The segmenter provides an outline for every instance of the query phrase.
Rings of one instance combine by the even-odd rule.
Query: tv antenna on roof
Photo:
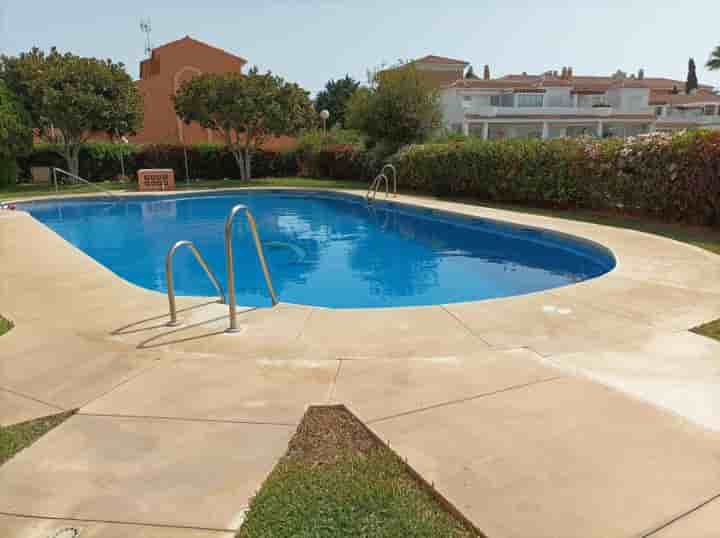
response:
[[[140,28],[142,32],[146,35],[145,50],[146,57],[150,57],[152,52],[151,37],[151,33],[152,29],[151,24],[151,20],[148,18],[140,20]]]

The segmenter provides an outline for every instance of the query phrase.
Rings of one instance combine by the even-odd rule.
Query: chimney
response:
[[[567,77],[568,79],[572,79],[573,77],[573,70],[572,66],[569,66],[567,69]]]
[[[645,76],[645,73],[643,68],[640,68],[638,71],[637,75],[637,79],[642,80],[644,80]]]
[[[483,80],[490,80],[491,77],[490,72],[490,68],[488,64],[485,64],[484,67],[483,76]]]
[[[562,67],[561,78],[563,79],[567,79],[568,77],[568,68],[566,67]]]

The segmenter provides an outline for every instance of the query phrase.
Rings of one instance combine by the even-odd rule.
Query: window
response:
[[[663,107],[661,106],[657,106],[659,107],[655,107],[655,113],[656,117],[659,117],[663,115]]]
[[[463,95],[462,98],[462,107],[467,109],[468,108],[472,108],[473,97],[468,95]]]
[[[461,134],[462,132],[462,124],[460,123],[453,123],[451,126],[451,131],[456,134]]]
[[[506,107],[514,107],[513,100],[513,94],[502,94],[500,95],[492,95],[490,99],[491,106]]]
[[[518,107],[543,107],[543,94],[518,94]]]
[[[703,109],[703,113],[704,115],[711,116],[715,114],[715,105],[705,105]]]
[[[591,95],[591,106],[595,107],[596,106],[606,106],[607,104],[607,100],[606,95],[602,94],[598,95]]]

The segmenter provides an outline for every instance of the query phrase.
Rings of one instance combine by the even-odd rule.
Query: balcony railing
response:
[[[720,116],[716,115],[706,115],[700,110],[686,110],[668,109],[664,115],[657,118],[660,122],[687,122],[701,124],[720,124]]]
[[[653,109],[649,107],[645,107],[637,110],[624,110],[611,107],[507,107],[485,106],[464,107],[465,114],[475,114],[488,117],[503,116],[553,115],[562,116],[573,116],[577,115],[602,118],[618,113],[629,114],[653,114]]]

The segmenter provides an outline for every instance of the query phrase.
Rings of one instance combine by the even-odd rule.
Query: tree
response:
[[[48,54],[34,47],[30,52],[22,53],[17,57],[1,56],[0,61],[1,75],[8,85],[20,98],[30,115],[33,126],[43,138],[57,146],[58,153],[64,157],[70,172],[77,175],[79,170],[79,153],[82,146],[92,135],[101,132],[111,136],[135,134],[142,124],[142,101],[134,82],[125,70],[123,64],[94,58],[84,58],[68,53],[62,54],[53,48]]]
[[[14,183],[17,175],[17,168],[15,157],[31,147],[32,141],[32,132],[30,126],[30,118],[19,100],[6,86],[4,82],[0,79],[0,187]]]
[[[18,97],[13,94],[7,87],[3,80],[0,80],[0,159],[6,159],[13,158],[18,154],[30,148],[32,141],[32,131],[30,127],[30,118]]]
[[[710,57],[706,64],[706,68],[710,70],[720,70],[720,45],[715,47],[711,53]]]
[[[695,63],[693,58],[690,58],[688,62],[688,71],[686,83],[686,95],[691,93],[698,88],[698,81],[696,73],[696,68]]]
[[[348,75],[343,78],[338,80],[329,80],[324,89],[317,94],[315,102],[315,108],[318,113],[324,110],[328,110],[330,114],[328,121],[328,128],[338,124],[344,127],[345,121],[345,114],[347,102],[361,84]]]
[[[376,73],[370,87],[358,88],[348,103],[347,114],[347,122],[348,126],[367,134],[371,140],[384,142],[397,147],[406,144],[420,142],[440,126],[441,114],[437,91],[418,74],[416,67],[410,63]]]
[[[479,78],[474,72],[472,65],[471,65],[466,72],[464,78],[467,79],[477,79]]]
[[[206,128],[218,131],[224,136],[226,145],[235,158],[243,181],[251,178],[251,155],[269,136],[296,135],[304,128],[311,127],[315,120],[315,114],[307,92],[294,83],[289,83],[269,72],[261,75],[255,66],[246,76],[239,73],[202,74],[183,83],[174,97],[176,114],[186,123],[197,122]]]

